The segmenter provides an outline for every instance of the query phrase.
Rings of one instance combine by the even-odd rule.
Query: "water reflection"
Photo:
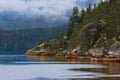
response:
[[[70,70],[77,71],[83,71],[94,72],[101,73],[114,74],[120,74],[120,64],[111,64],[106,66],[109,66],[105,68],[76,68]]]
[[[45,56],[41,57],[27,57],[23,55],[0,55],[0,80],[119,80],[120,78],[120,65],[119,61],[118,63],[111,62],[113,63],[103,62],[90,62],[87,58],[75,59],[67,59],[61,56],[55,57],[49,57]],[[9,72],[9,76],[8,74]]]

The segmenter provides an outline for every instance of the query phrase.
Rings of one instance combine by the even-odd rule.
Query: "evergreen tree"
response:
[[[79,18],[79,11],[78,7],[74,7],[72,12],[72,16],[70,18],[70,23],[73,24],[78,22]]]
[[[83,9],[82,8],[79,18],[79,22],[81,23],[85,14],[85,10]]]
[[[91,6],[90,3],[87,9],[87,12],[91,12]]]
[[[71,17],[70,18],[69,28],[67,32],[67,36],[70,37],[72,35],[73,31],[73,29],[79,21],[79,10],[77,6],[73,8]]]

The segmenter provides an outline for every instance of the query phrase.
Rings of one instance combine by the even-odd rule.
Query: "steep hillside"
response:
[[[84,9],[80,12],[79,13],[79,9],[76,7],[73,8],[73,12],[70,18],[69,24],[69,28],[67,32],[62,35],[59,36],[54,39],[47,42],[41,44],[36,47],[37,48],[31,49],[34,51],[39,51],[42,49],[46,49],[54,52],[67,53],[83,55],[91,55],[95,54],[95,56],[98,56],[98,53],[100,57],[104,56],[109,54],[107,53],[118,55],[118,53],[120,57],[120,55],[120,18],[120,0],[107,0],[103,2],[101,2],[97,5],[94,5],[94,8],[91,8],[90,4],[89,6],[85,11]]]

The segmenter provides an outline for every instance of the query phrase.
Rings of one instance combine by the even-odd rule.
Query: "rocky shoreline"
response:
[[[40,46],[40,48],[38,49],[33,48],[33,49],[28,50],[25,54],[28,56],[62,56],[68,59],[80,59],[81,57],[85,57],[90,59],[92,61],[119,61],[120,63],[120,41],[116,41],[110,46],[108,46],[110,47],[106,49],[102,48],[92,48],[90,49],[86,52],[82,52],[80,48],[78,47],[77,47],[72,50],[53,50],[55,49],[51,50]]]
[[[115,61],[120,62],[120,42],[115,42],[117,43],[112,44],[109,49],[109,50],[104,51],[104,50],[97,48],[91,49],[88,51],[84,53],[81,52],[76,50],[75,48],[73,51],[66,51],[68,50],[60,51],[52,51],[44,49],[38,50],[36,50],[32,49],[27,51],[26,54],[28,56],[39,56],[37,57],[42,56],[62,56],[68,59],[77,59],[86,58],[92,61],[107,61],[114,62]]]
[[[61,56],[66,58],[67,59],[89,59],[91,61],[100,61],[103,62],[101,61],[112,62],[120,62],[120,55],[116,57],[117,56],[112,55],[108,55],[104,57],[99,57],[87,55],[83,55],[69,54],[58,53],[46,52],[41,52],[31,51],[27,51],[26,54],[26,56],[33,56],[31,57],[36,56],[36,57],[45,56],[53,56],[51,57],[56,56],[54,57],[59,56]]]
[[[60,38],[54,39],[47,42],[42,43],[36,47],[30,50],[29,50],[26,52],[26,55],[28,55],[28,56],[62,56],[70,59],[70,58],[79,58],[80,57],[83,56],[83,57],[88,57],[91,58],[91,60],[97,61],[98,60],[99,61],[99,60],[101,61],[102,59],[103,61],[120,61],[120,42],[119,39],[116,38],[116,37],[114,37],[111,39],[106,40],[106,37],[103,37],[104,39],[99,39],[100,36],[102,36],[102,34],[101,31],[103,31],[104,27],[102,22],[101,23],[90,23],[84,26],[84,28],[80,31],[79,35],[77,37],[75,37],[76,40],[73,40],[73,41],[69,42],[69,40],[66,40],[66,38],[67,36],[63,36],[63,37],[66,37],[62,39],[62,37],[59,37]],[[65,45],[66,44],[66,42],[68,43],[69,42],[69,44]],[[78,40],[78,42],[76,43],[76,40]],[[78,39],[76,39],[76,38],[78,38]],[[72,44],[70,45],[70,44]],[[119,37],[120,38],[120,37]],[[76,43],[76,44],[75,43]],[[74,44],[75,44],[75,45]],[[73,46],[74,45],[74,46]]]

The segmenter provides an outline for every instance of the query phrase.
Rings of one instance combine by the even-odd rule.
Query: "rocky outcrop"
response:
[[[102,24],[103,23],[91,23],[87,24],[81,31],[80,34],[81,34],[79,42],[79,45],[72,51],[75,52],[85,51],[89,50],[90,46],[91,48],[92,46],[97,40],[100,36],[100,33],[104,28]]]
[[[78,46],[72,50],[67,50],[67,49],[65,50],[61,49],[60,43],[62,46],[63,45],[65,44],[61,44],[61,42],[65,42],[64,41],[60,41],[59,43],[59,39],[54,39],[48,42],[45,42],[39,45],[35,48],[26,52],[26,55],[39,56],[43,56],[47,55],[45,56],[54,55],[65,55],[69,56],[73,55],[88,56],[97,58],[101,58],[105,57],[110,58],[118,57],[119,59],[120,55],[120,42],[118,41],[117,41],[110,46],[110,47],[106,49],[102,48],[93,48],[94,43],[99,39],[101,32],[104,28],[102,24],[103,23],[89,23],[91,24],[87,24],[81,31],[81,35],[80,37]]]

